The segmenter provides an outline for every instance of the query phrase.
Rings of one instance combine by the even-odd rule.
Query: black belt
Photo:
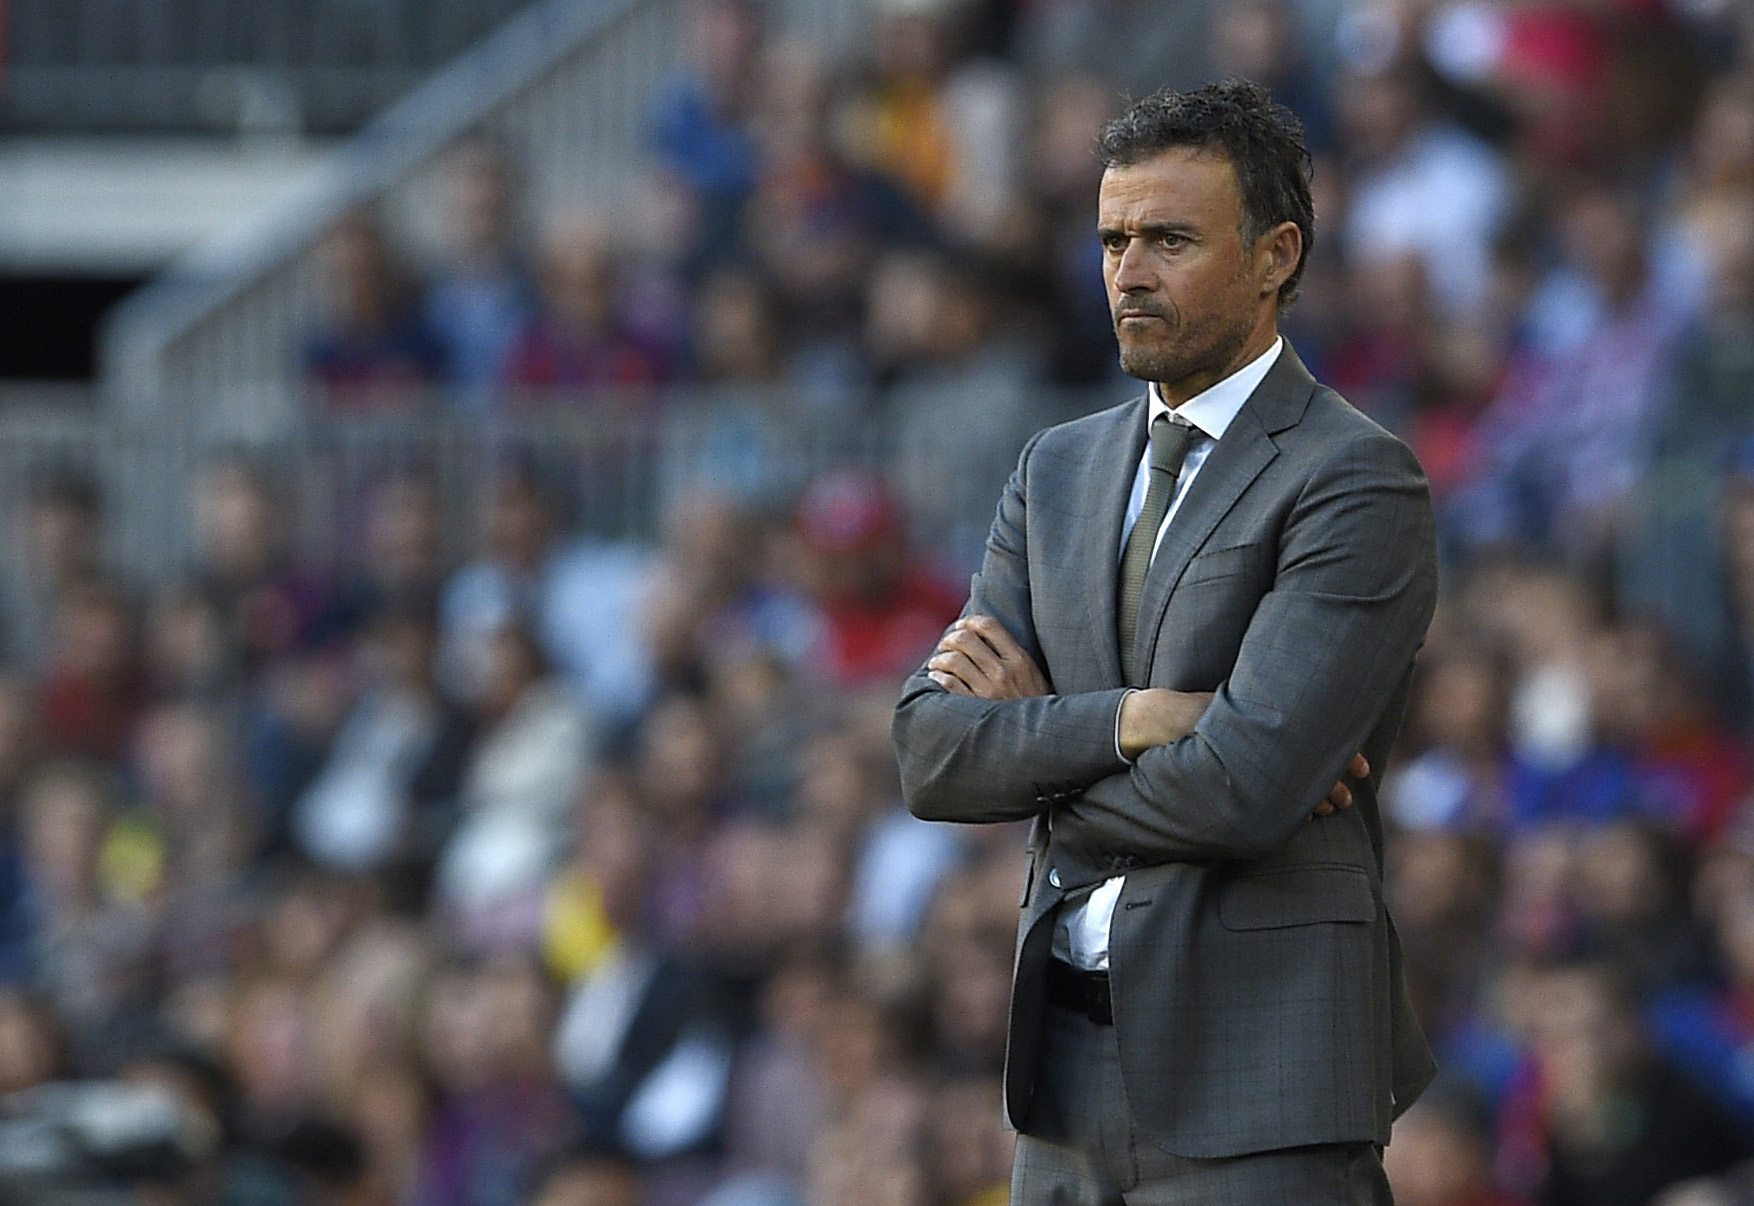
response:
[[[1051,959],[1048,964],[1046,984],[1049,1003],[1086,1016],[1094,1024],[1104,1026],[1112,1025],[1113,1017],[1109,974],[1102,971],[1084,971],[1057,959]]]

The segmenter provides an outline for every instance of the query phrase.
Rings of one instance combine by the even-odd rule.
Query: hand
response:
[[[1045,675],[997,619],[979,614],[962,617],[950,626],[926,664],[929,678],[947,690],[991,700],[1025,698],[1050,694]]]
[[[1316,808],[1313,815],[1317,817],[1324,817],[1350,807],[1352,802],[1352,792],[1345,780],[1349,777],[1355,780],[1362,780],[1368,777],[1370,770],[1369,763],[1361,753],[1354,755],[1341,779],[1335,784],[1326,797]]]
[[[1122,702],[1119,718],[1119,741],[1122,754],[1134,760],[1151,747],[1171,744],[1190,733],[1214,697],[1212,692],[1179,692],[1161,688],[1147,688],[1131,692]]]

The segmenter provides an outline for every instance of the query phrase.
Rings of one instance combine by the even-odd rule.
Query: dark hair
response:
[[[91,475],[80,469],[60,465],[33,485],[30,497],[35,504],[46,507],[69,510],[88,523],[102,519],[103,503],[101,490]]]
[[[1259,86],[1246,80],[1232,79],[1183,93],[1163,89],[1135,103],[1103,127],[1098,139],[1098,153],[1105,168],[1133,165],[1173,148],[1187,147],[1223,155],[1234,166],[1242,200],[1241,234],[1248,245],[1282,222],[1295,222],[1302,236],[1302,254],[1295,269],[1279,290],[1279,308],[1287,308],[1294,298],[1314,241],[1314,215],[1310,189],[1312,166],[1301,121]]]

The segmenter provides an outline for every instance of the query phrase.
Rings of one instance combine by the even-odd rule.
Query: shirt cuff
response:
[[[1121,712],[1127,698],[1139,689],[1129,688],[1123,692],[1116,708],[1114,727],[1114,745],[1116,756],[1124,765],[1131,766],[1135,764],[1135,760],[1126,756],[1122,751],[1120,732]]]

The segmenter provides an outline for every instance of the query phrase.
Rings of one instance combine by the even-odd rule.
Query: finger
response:
[[[966,629],[960,629],[947,634],[940,643],[940,651],[947,654],[958,654],[968,659],[987,678],[996,681],[1003,677],[1005,668],[1000,656],[977,634]]]
[[[1027,654],[1004,626],[993,617],[978,614],[965,617],[960,622],[962,630],[975,634],[992,649],[996,656],[1007,662],[1028,658]]]
[[[1324,799],[1314,810],[1313,815],[1317,817],[1325,817],[1331,815],[1335,810],[1333,804]]]
[[[978,694],[989,680],[977,664],[960,652],[952,650],[948,652],[935,654],[927,661],[927,668],[948,674],[962,682],[972,692]]]
[[[1359,780],[1366,779],[1370,773],[1370,764],[1363,754],[1359,753],[1354,755],[1347,767],[1347,773],[1353,778]]]
[[[999,657],[1005,677],[1012,683],[1019,695],[1035,695],[1047,693],[1048,688],[1046,678],[1037,662],[1015,639],[1003,625],[990,616],[969,616],[959,622],[965,631],[973,633]]]
[[[1327,795],[1325,802],[1337,809],[1348,807],[1352,800],[1352,794],[1348,786],[1342,782],[1337,782]]]
[[[974,694],[971,688],[959,678],[951,674],[937,670],[927,670],[928,677],[940,686],[953,693],[968,695]]]

